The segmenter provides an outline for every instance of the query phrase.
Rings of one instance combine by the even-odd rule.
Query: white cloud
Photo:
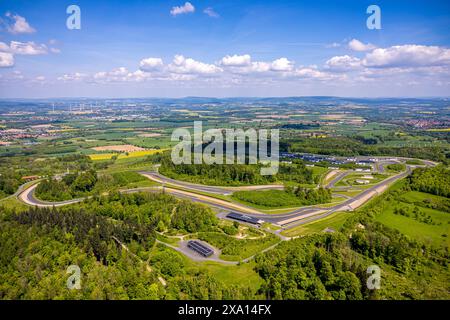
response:
[[[123,67],[117,68],[107,72],[103,71],[87,75],[79,73],[64,75],[57,79],[65,81],[82,81],[86,83],[94,83],[106,84],[112,82],[120,83],[147,82],[158,87],[159,82],[174,83],[169,85],[176,86],[176,82],[182,82],[185,87],[213,88],[243,87],[250,86],[263,88],[275,85],[280,87],[295,85],[298,81],[305,85],[316,85],[320,82],[323,86],[357,86],[363,83],[370,85],[374,84],[388,87],[397,83],[405,84],[415,82],[422,84],[430,84],[438,81],[447,82],[450,76],[450,49],[413,45],[406,45],[374,50],[365,54],[364,58],[347,55],[330,57],[322,66],[311,65],[307,66],[297,65],[286,57],[282,57],[271,61],[253,61],[250,54],[240,54],[227,55],[210,64],[177,54],[169,64],[164,64],[163,59],[153,57],[142,59],[139,64],[139,69],[133,72]]]
[[[91,75],[83,73],[67,74],[57,78],[58,80],[67,82],[70,81],[82,81],[87,83],[98,84],[128,82],[140,82],[151,78],[150,74],[141,70],[137,70],[133,72],[128,71],[128,69],[124,67],[120,67],[114,69],[110,71],[103,71],[97,72]]]
[[[5,52],[0,52],[0,68],[6,67],[10,67],[14,66],[14,57],[11,53]]]
[[[175,6],[171,9],[170,13],[172,16],[176,16],[182,14],[191,13],[195,11],[195,8],[190,2],[186,2],[184,5],[180,6]]]
[[[369,43],[365,44],[360,41],[356,39],[352,39],[348,44],[348,45],[351,50],[360,52],[373,50],[374,49],[377,47]]]
[[[88,75],[84,73],[83,73],[75,72],[77,73],[69,74],[65,74],[62,76],[57,78],[57,80],[64,81],[79,81],[87,79]]]
[[[133,81],[140,82],[145,80],[149,78],[150,77],[149,74],[141,70],[136,70],[138,71],[128,73],[127,76],[128,81]]]
[[[251,64],[251,56],[247,54],[243,55],[236,55],[236,54],[232,56],[228,55],[222,58],[220,63],[224,66],[230,66],[234,67],[247,66]]]
[[[210,17],[215,18],[217,18],[221,16],[216,12],[215,11],[212,7],[208,7],[202,11]]]
[[[40,45],[33,42],[32,41],[24,43],[16,41],[11,41],[10,44],[10,49],[14,54],[23,55],[34,55],[47,54],[48,50],[45,44]]]
[[[283,57],[273,61],[271,65],[271,70],[274,71],[291,71],[293,68],[293,62],[288,60],[288,59]]]
[[[264,62],[257,62],[259,61],[251,63],[251,67],[246,71],[253,72],[259,72],[257,73],[264,72],[268,72],[270,69],[270,63]]]
[[[93,80],[98,81],[115,82],[126,81],[129,71],[124,67],[120,67],[108,72],[98,72],[93,75]]]
[[[12,25],[9,25],[7,28],[10,33],[15,34],[33,33],[37,31],[29,25],[29,24],[24,17],[18,15],[14,15],[9,12],[8,12],[4,15],[12,20]]]
[[[275,60],[271,62],[258,61],[252,62],[250,54],[240,55],[236,55],[227,55],[220,60],[220,65],[226,67],[231,67],[230,71],[234,73],[262,73],[271,71],[278,72],[286,72],[291,71],[295,68],[293,62],[284,57]]]
[[[360,68],[361,66],[361,61],[359,58],[348,56],[350,55],[346,55],[342,56],[336,56],[331,58],[327,61],[326,62],[326,67],[334,71],[347,71]]]
[[[161,69],[163,66],[163,60],[160,58],[156,58],[150,57],[140,61],[140,70],[149,72],[153,71],[157,71]]]
[[[186,58],[181,55],[176,55],[173,60],[173,61],[169,66],[169,71],[173,73],[184,74],[214,74],[222,71],[222,69],[213,64],[208,64],[201,62],[195,60],[190,58]]]
[[[410,45],[403,45],[399,46],[394,46],[387,48],[379,48],[370,53],[367,53],[363,62],[365,66],[381,68],[386,67],[415,67],[434,66],[445,65],[450,66],[450,49],[448,49],[436,46]]]
[[[293,74],[294,76],[302,78],[307,78],[319,80],[330,80],[334,78],[335,78],[335,76],[331,74],[318,70],[316,66],[311,66],[309,67],[303,67],[295,70]]]
[[[46,77],[44,76],[39,76],[35,77],[33,80],[32,78],[32,82],[39,83],[43,84],[46,80]]]
[[[50,48],[49,50],[53,53],[57,54],[61,53],[61,50],[58,48]]]
[[[2,42],[0,42],[0,52],[10,52],[10,48],[6,43]]]

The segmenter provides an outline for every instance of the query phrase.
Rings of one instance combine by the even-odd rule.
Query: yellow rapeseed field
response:
[[[149,150],[139,151],[129,152],[128,155],[125,153],[110,153],[92,154],[88,156],[94,161],[104,160],[108,160],[112,158],[110,157],[117,156],[119,160],[120,159],[129,158],[141,157],[150,155],[162,152],[168,149],[162,149],[158,150]]]

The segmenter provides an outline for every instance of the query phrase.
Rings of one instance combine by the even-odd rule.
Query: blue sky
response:
[[[448,96],[450,89],[450,3],[446,1],[366,1],[362,0],[310,1],[188,1],[98,1],[31,1],[3,0],[0,5],[0,97],[74,97],[81,96],[104,97],[178,97],[191,95],[206,96],[283,96],[306,95],[374,96]],[[81,30],[69,30],[66,26],[66,7],[76,3],[81,9]],[[370,30],[366,27],[367,7],[376,3],[381,9],[382,30]]]

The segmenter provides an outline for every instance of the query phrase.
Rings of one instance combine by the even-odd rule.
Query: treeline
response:
[[[332,194],[331,189],[321,187],[316,189],[309,188],[305,188],[298,186],[292,186],[288,185],[284,187],[286,192],[293,195],[301,201],[303,205],[311,205],[316,204],[327,203],[332,200]]]
[[[275,176],[277,180],[284,181],[290,181],[295,182],[301,184],[309,184],[318,183],[319,176],[315,177],[313,175],[313,171],[304,165],[306,164],[301,161],[294,160],[292,165],[286,165],[280,164],[279,171],[276,176]]]
[[[430,225],[442,225],[442,222],[435,222],[430,215],[428,215],[421,210],[416,206],[412,210],[408,208],[403,207],[399,208],[394,208],[393,214],[399,215],[407,217],[411,217],[419,222],[424,223]]]
[[[172,196],[161,192],[149,193],[135,193],[127,194],[114,192],[106,196],[95,196],[75,206],[95,214],[119,220],[130,221],[140,225],[155,225],[158,231],[166,231],[175,230],[183,232],[192,232],[192,233],[214,229],[218,223],[214,213],[211,209],[203,205],[194,203],[186,200],[179,200]]]
[[[169,157],[164,157],[161,162],[160,173],[174,179],[186,180],[191,182],[212,185],[227,185],[231,186],[246,185],[270,184],[279,181],[292,181],[305,184],[314,183],[312,171],[302,163],[297,163],[289,166],[281,164],[276,175],[260,175],[262,164],[249,165],[239,164],[232,165],[226,164],[215,164],[211,165],[205,164],[174,164]]]
[[[438,165],[438,166],[430,168],[416,168],[412,174],[408,178],[409,187],[413,190],[419,191],[432,194],[449,198],[450,196],[450,170],[446,167],[442,165]]]
[[[42,200],[55,201],[61,201],[83,196],[92,191],[97,181],[97,173],[92,169],[85,172],[79,172],[65,175],[60,179],[49,178],[41,182],[36,188],[36,196]]]
[[[89,170],[89,171],[70,174],[64,176],[60,179],[49,178],[41,182],[36,189],[36,196],[40,199],[50,201],[60,201],[72,199],[78,197],[83,197],[95,194],[100,194],[104,192],[111,192],[116,190],[120,187],[138,187],[140,182],[147,181],[149,180],[135,171],[127,171],[108,173],[97,174],[94,170]]]
[[[262,176],[260,173],[261,165],[238,165],[216,164],[212,165],[202,164],[178,164],[176,165],[167,157],[162,160],[159,170],[160,173],[174,179],[187,180],[191,182],[212,185],[243,185],[266,184],[275,182],[274,176]]]
[[[233,198],[247,202],[255,205],[269,207],[281,207],[296,206],[320,204],[330,202],[332,198],[331,190],[322,188],[315,189],[309,188],[305,188],[298,186],[292,186],[285,186],[285,190],[271,190],[259,191],[255,190],[251,191],[238,191],[233,193]]]
[[[385,167],[389,170],[399,172],[405,170],[405,165],[396,163],[397,164],[389,164]]]
[[[274,249],[256,257],[256,265],[255,269],[265,281],[261,289],[268,299],[285,300],[315,300],[334,299],[359,300],[368,297],[368,293],[364,290],[364,282],[363,277],[365,270],[361,260],[356,263],[351,263],[345,249],[348,245],[347,240],[341,233],[334,235],[315,235],[282,243]]]
[[[301,206],[302,204],[300,200],[291,194],[288,193],[283,190],[262,190],[260,191],[254,190],[250,191],[237,191],[233,193],[232,198],[243,201],[253,205],[262,206],[270,208],[284,207],[288,207]]]
[[[25,181],[21,181],[21,175],[11,170],[3,170],[5,171],[0,171],[0,199],[4,197],[15,193],[20,185]]]

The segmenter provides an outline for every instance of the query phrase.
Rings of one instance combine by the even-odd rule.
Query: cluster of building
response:
[[[407,121],[406,120],[406,124],[415,127],[413,128],[426,129],[438,127],[448,127],[449,123],[445,121],[443,121],[432,119],[412,119]]]
[[[286,159],[299,159],[303,160],[307,162],[314,163],[327,162],[333,165],[340,165],[348,163],[354,163],[358,165],[366,166],[370,166],[378,160],[374,158],[365,160],[355,158],[339,159],[335,157],[331,156],[319,155],[307,154],[293,153],[285,152],[281,152],[279,157]]]
[[[60,135],[57,130],[52,130],[55,128],[51,125],[47,124],[43,124],[39,125],[36,125],[25,128],[12,128],[0,130],[0,145],[10,145],[13,141],[27,139],[34,139],[48,137],[56,137]]]

